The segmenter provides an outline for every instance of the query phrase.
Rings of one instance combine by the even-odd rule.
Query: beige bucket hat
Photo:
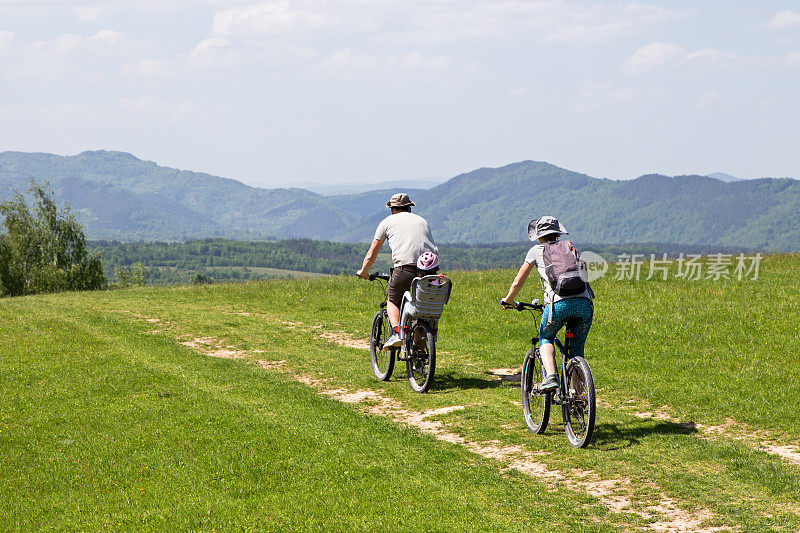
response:
[[[392,196],[386,204],[387,207],[396,207],[415,206],[415,202],[411,201],[408,195],[404,193],[397,193]]]

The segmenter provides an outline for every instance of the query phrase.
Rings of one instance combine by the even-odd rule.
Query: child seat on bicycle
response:
[[[449,300],[453,283],[450,278],[437,274],[414,278],[410,290],[404,293],[401,308],[401,324],[405,326],[409,318],[421,318],[431,320],[435,320],[441,317],[444,306]]]

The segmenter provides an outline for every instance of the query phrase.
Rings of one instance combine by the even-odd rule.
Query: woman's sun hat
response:
[[[531,241],[535,241],[542,237],[552,234],[567,235],[568,233],[565,228],[555,217],[549,216],[543,216],[539,218],[531,221],[528,226],[528,236]]]

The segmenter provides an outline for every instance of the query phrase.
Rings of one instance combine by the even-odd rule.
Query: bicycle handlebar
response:
[[[538,298],[530,304],[516,301],[512,302],[507,302],[503,300],[500,301],[501,305],[507,309],[514,309],[518,311],[522,311],[530,309],[534,310],[543,311],[544,306],[540,304]]]
[[[385,273],[375,272],[369,274],[369,281],[373,281],[376,279],[381,279],[387,281],[390,279],[390,275]]]

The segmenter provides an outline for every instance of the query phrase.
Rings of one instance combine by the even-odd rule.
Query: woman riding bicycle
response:
[[[565,228],[555,217],[544,216],[530,222],[528,226],[528,235],[531,241],[539,240],[539,244],[534,245],[526,255],[525,261],[511,285],[507,295],[501,302],[504,306],[513,305],[514,299],[523,287],[532,269],[536,267],[541,279],[544,295],[545,306],[542,316],[539,334],[539,347],[546,376],[541,385],[541,390],[552,390],[558,387],[558,377],[555,366],[553,341],[557,333],[565,324],[569,324],[574,335],[570,344],[570,356],[583,356],[585,342],[591,326],[593,314],[593,292],[587,281],[584,288],[581,292],[567,296],[559,295],[549,281],[545,256],[545,250],[553,243],[557,242],[559,236],[568,234]]]

